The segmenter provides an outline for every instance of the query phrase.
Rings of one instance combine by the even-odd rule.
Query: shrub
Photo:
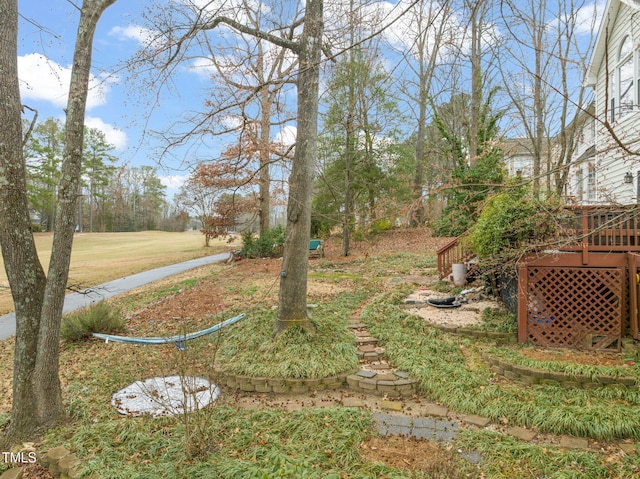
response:
[[[256,239],[252,232],[246,232],[242,234],[243,246],[242,253],[244,257],[249,258],[276,257],[281,256],[286,234],[285,228],[281,226],[276,227],[264,233]]]
[[[101,301],[91,306],[65,316],[62,321],[60,334],[62,339],[66,341],[80,341],[88,338],[94,333],[112,333],[121,332],[126,329],[126,324],[119,309],[104,301]]]
[[[482,210],[477,222],[473,227],[468,238],[469,247],[481,258],[503,258],[507,256],[526,242],[533,240],[542,240],[555,232],[555,216],[558,206],[554,200],[536,201],[528,194],[528,190],[522,186],[517,186],[489,198]]]
[[[376,221],[371,225],[370,230],[372,234],[379,234],[389,230],[393,228],[394,224],[391,220],[387,218],[383,218]]]

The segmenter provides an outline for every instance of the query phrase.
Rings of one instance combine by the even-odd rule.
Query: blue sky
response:
[[[187,172],[178,162],[170,160],[159,162],[159,153],[151,137],[143,132],[153,129],[161,130],[182,111],[202,102],[201,92],[208,84],[206,79],[185,69],[181,72],[179,81],[188,86],[180,89],[180,94],[163,94],[156,102],[154,97],[145,94],[143,87],[132,84],[123,65],[139,47],[140,36],[145,33],[139,27],[144,2],[139,0],[120,0],[106,10],[98,26],[94,40],[93,69],[86,115],[86,125],[104,131],[108,141],[116,147],[115,152],[122,162],[134,166],[147,165],[158,166],[160,175],[167,186],[176,187]],[[19,2],[20,22],[19,26],[18,61],[22,102],[38,111],[38,119],[42,121],[50,116],[63,120],[79,13],[68,1],[29,0]]]
[[[218,137],[208,143],[175,151],[171,156],[160,157],[160,142],[150,131],[164,131],[185,112],[199,110],[211,87],[211,81],[206,74],[206,68],[200,70],[184,65],[176,69],[172,90],[161,90],[160,94],[132,80],[124,65],[138,49],[147,32],[138,25],[143,24],[143,12],[150,4],[141,0],[118,0],[102,15],[94,40],[93,73],[86,117],[86,125],[102,130],[110,143],[116,146],[116,153],[121,162],[133,166],[150,165],[159,167],[159,174],[172,193],[188,173],[188,165],[202,158],[217,156],[225,146]],[[23,103],[38,110],[40,120],[52,117],[63,119],[79,12],[71,2],[63,0],[23,0],[18,3],[21,16],[19,28],[19,71]],[[398,45],[402,44],[408,27],[399,22],[387,32]],[[388,0],[382,2],[389,15],[387,19],[394,17],[408,0]],[[596,0],[600,10],[604,5],[604,0]],[[462,28],[466,19],[456,17]],[[585,9],[587,15],[592,11],[588,2]],[[329,14],[329,23],[337,18]]]

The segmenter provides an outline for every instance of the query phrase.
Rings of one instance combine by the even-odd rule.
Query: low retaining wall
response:
[[[299,394],[329,389],[337,389],[344,386],[346,382],[347,373],[320,379],[288,379],[276,378],[254,377],[239,375],[226,372],[218,371],[212,380],[220,385],[246,392],[252,392],[267,393],[271,392],[281,394]]]
[[[413,379],[408,379],[401,378],[393,380],[363,377],[355,374],[345,377],[350,390],[367,394],[374,394],[379,396],[396,397],[404,397],[411,396],[417,392],[417,380]]]
[[[617,376],[599,375],[594,378],[584,375],[578,375],[560,372],[543,370],[514,364],[491,355],[487,353],[482,353],[483,358],[495,373],[508,379],[517,382],[528,385],[535,384],[546,384],[570,388],[577,388],[590,389],[605,386],[622,386],[632,389],[638,389],[640,385],[635,377],[627,376],[615,377]]]
[[[287,379],[256,377],[252,377],[222,372],[218,372],[212,379],[217,384],[245,392],[288,394],[303,394],[315,391],[338,389],[345,386],[354,391],[382,396],[395,397],[411,396],[417,392],[417,381],[413,379],[399,378],[392,380],[381,378],[369,378],[360,376],[356,374],[345,374],[319,379]]]
[[[493,331],[487,331],[469,328],[449,326],[429,324],[433,327],[443,332],[462,335],[466,337],[488,339],[493,340],[501,344],[513,344],[517,343],[517,333],[508,333]]]

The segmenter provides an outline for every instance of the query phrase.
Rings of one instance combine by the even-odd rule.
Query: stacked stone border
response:
[[[243,376],[221,371],[217,371],[211,379],[219,385],[245,392],[286,394],[304,394],[324,390],[333,390],[346,387],[356,392],[392,397],[404,397],[414,395],[417,390],[417,380],[401,377],[391,380],[384,375],[380,378],[372,377],[364,377],[357,374],[346,373],[321,379],[287,379]]]
[[[373,394],[379,396],[384,396],[392,398],[409,397],[417,393],[417,380],[406,377],[399,377],[395,379],[387,378],[383,376],[380,378],[362,376],[360,371],[360,373],[349,375],[346,379],[349,389],[358,392],[366,394]],[[406,373],[397,373],[399,374],[406,375]]]
[[[495,341],[502,344],[513,344],[517,343],[517,333],[508,333],[493,331],[488,331],[469,328],[461,328],[452,326],[436,325],[431,324],[431,326],[443,332],[451,334],[456,334],[475,339],[487,339]]]
[[[67,449],[62,446],[57,446],[41,454],[37,453],[37,464],[47,469],[54,478],[59,479],[77,479],[81,477],[88,477],[88,479],[97,479],[98,476],[93,474],[89,476],[82,476],[81,471],[81,463],[79,459]],[[23,467],[14,467],[4,472],[0,477],[0,479],[20,479],[23,474]]]
[[[640,388],[640,384],[635,377],[627,376],[621,376],[599,375],[595,377],[545,370],[514,364],[484,352],[483,351],[482,356],[484,360],[495,373],[508,379],[525,385],[540,384],[544,384],[570,388],[592,389],[604,386],[622,386],[636,390]]]
[[[291,379],[277,378],[255,377],[243,375],[238,375],[223,371],[216,371],[211,379],[217,384],[245,392],[269,393],[284,394],[301,394],[316,391],[338,389],[342,387],[346,384],[346,379],[350,372],[319,379]]]

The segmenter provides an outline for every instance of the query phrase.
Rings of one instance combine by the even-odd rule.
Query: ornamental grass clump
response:
[[[219,367],[228,373],[258,377],[293,379],[318,379],[355,371],[358,366],[358,360],[354,338],[347,328],[347,319],[369,292],[365,288],[357,293],[344,293],[336,295],[331,302],[319,304],[315,309],[311,320],[316,331],[312,334],[302,327],[293,326],[288,328],[275,338],[272,333],[277,311],[270,309],[255,310],[232,329],[225,332],[221,340],[217,358]]]
[[[117,333],[126,330],[126,323],[122,316],[120,309],[105,301],[101,301],[91,306],[65,316],[62,321],[60,333],[61,339],[70,342],[88,339],[94,333]]]

